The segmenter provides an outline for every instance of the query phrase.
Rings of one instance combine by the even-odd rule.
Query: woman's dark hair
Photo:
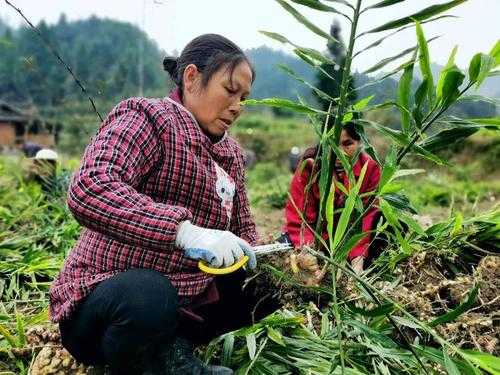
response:
[[[352,122],[346,122],[348,123],[344,124],[343,128],[347,133],[353,140],[360,141],[361,139],[361,138],[357,130],[356,129],[355,124]]]
[[[252,84],[255,78],[255,72],[247,57],[241,49],[227,38],[217,34],[204,34],[193,39],[184,49],[179,57],[165,57],[163,63],[164,68],[169,74],[174,83],[182,90],[183,88],[183,76],[185,68],[190,64],[194,64],[202,74],[202,86],[205,87],[214,74],[223,67],[227,67],[231,78],[237,65],[243,61],[248,63],[252,72]]]
[[[342,129],[346,131],[347,133],[352,139],[356,141],[360,141],[362,139],[361,138],[353,122],[348,122],[344,124]],[[310,158],[314,159],[318,156],[319,146],[320,145],[316,145],[305,150],[301,160],[304,160]]]

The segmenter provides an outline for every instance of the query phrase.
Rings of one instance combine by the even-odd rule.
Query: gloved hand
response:
[[[251,269],[255,268],[257,263],[253,249],[247,242],[228,231],[224,231],[204,228],[194,225],[189,221],[185,221],[180,224],[176,238],[176,246],[185,250],[185,255],[190,258],[198,260],[204,260],[213,267],[227,267],[235,263],[245,255],[249,257],[248,265]]]

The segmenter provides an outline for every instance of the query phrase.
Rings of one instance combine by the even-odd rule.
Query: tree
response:
[[[8,100],[19,96],[20,94],[16,86],[15,81],[16,77],[12,73],[15,69],[16,59],[13,36],[11,30],[6,26],[3,32],[3,35],[0,34],[0,56],[2,56],[2,62],[0,65],[0,93],[4,93],[4,98]],[[0,20],[0,30],[1,28],[1,18]]]
[[[56,24],[50,25],[43,21],[36,25],[41,34],[47,39],[84,85],[90,95],[109,101],[136,94],[139,81],[137,70],[138,52],[136,47],[138,39],[143,39],[144,51],[144,85],[147,97],[156,92],[164,95],[168,88],[165,83],[167,75],[161,70],[162,53],[158,47],[147,35],[132,24],[110,20],[103,20],[94,16],[86,20],[69,21],[63,13]],[[69,101],[86,101],[79,88],[43,42],[30,28],[22,27],[12,30],[0,20],[0,54],[2,58],[0,66],[0,99],[18,102],[27,102],[42,106],[57,106]]]

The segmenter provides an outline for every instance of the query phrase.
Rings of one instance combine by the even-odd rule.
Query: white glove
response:
[[[256,258],[252,248],[247,242],[230,232],[212,229],[207,229],[194,225],[189,221],[184,221],[179,226],[175,242],[176,246],[185,250],[185,256],[193,259],[204,260],[213,267],[227,267],[235,263],[245,255],[249,256],[248,266],[253,270],[256,266]]]

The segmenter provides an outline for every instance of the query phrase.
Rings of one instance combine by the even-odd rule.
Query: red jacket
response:
[[[301,230],[302,222],[300,216],[297,212],[298,208],[309,225],[314,229],[319,209],[320,192],[317,180],[310,188],[307,200],[306,211],[304,208],[306,197],[304,192],[313,168],[313,159],[307,159],[303,168],[299,165],[293,177],[290,187],[290,194],[295,206],[290,199],[286,202],[285,215],[286,222],[283,230],[287,232],[294,246],[299,247],[312,244],[315,238],[313,232],[304,224],[302,242],[301,239]],[[364,164],[368,162],[366,173],[360,189],[360,193],[365,193],[375,190],[380,180],[380,168],[377,163],[366,154],[362,152],[353,167],[353,173],[357,179]],[[348,256],[349,260],[359,256],[367,257],[370,240],[370,236],[366,236],[351,250]],[[362,219],[362,231],[368,231],[372,229],[378,212],[377,207],[373,206]],[[346,196],[336,187],[334,207],[336,208],[343,207]],[[344,173],[342,178],[344,186],[349,187],[348,176]],[[327,239],[326,225],[323,234],[323,238]],[[338,222],[339,215],[336,215],[335,222]]]

